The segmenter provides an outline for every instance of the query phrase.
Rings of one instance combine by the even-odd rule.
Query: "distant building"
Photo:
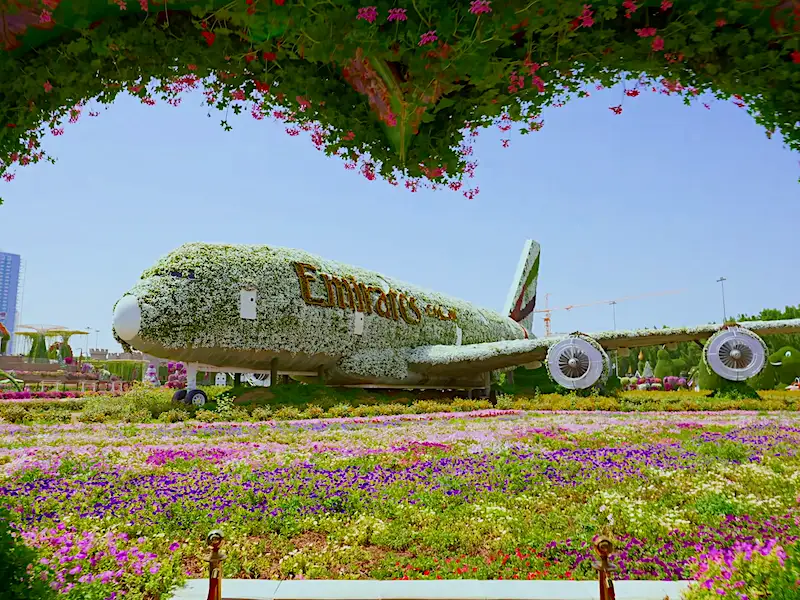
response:
[[[7,348],[7,354],[13,354],[13,343],[21,305],[21,272],[22,263],[20,255],[0,252],[0,320],[12,336]]]

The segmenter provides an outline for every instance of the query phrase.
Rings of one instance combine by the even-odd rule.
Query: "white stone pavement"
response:
[[[409,581],[343,580],[293,580],[289,581],[224,579],[222,586],[222,600],[599,600],[599,585],[597,581],[551,581],[461,580]],[[616,600],[680,600],[682,591],[691,583],[687,581],[615,581]],[[208,592],[208,579],[193,579],[174,593],[171,600],[206,600]]]

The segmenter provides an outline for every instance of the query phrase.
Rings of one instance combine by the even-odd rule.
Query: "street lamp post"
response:
[[[95,332],[96,336],[96,349],[100,349],[98,348],[99,342],[99,330],[91,327],[87,326],[87,331],[91,332]],[[89,335],[87,332],[87,346],[89,343]],[[87,352],[88,354],[88,350],[87,348]]]
[[[616,306],[617,302],[612,300],[608,303],[612,306],[613,328],[616,332]],[[618,351],[615,351],[615,372],[617,376],[619,376],[618,353]]]
[[[715,282],[720,283],[721,287],[722,302],[723,310],[723,325],[727,320],[726,305],[725,300],[725,296],[724,283],[727,279],[725,277],[721,277]]]

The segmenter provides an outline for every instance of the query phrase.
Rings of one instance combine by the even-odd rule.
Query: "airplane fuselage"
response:
[[[301,375],[324,375],[326,382],[338,384],[383,383],[392,385],[430,383],[438,385],[482,383],[484,374],[476,373],[458,381],[425,381],[425,374],[408,372],[402,350],[429,345],[462,345],[528,338],[526,329],[509,317],[369,271],[329,260],[298,250],[263,246],[188,244],[174,251],[144,272],[141,279],[115,307],[114,328],[117,335],[132,347],[159,358],[197,363],[222,370],[267,372],[272,368]]]

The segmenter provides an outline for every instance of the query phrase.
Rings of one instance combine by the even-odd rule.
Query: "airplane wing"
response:
[[[549,347],[570,336],[554,336],[547,338],[484,343],[459,346],[442,345],[417,347],[410,351],[408,358],[410,370],[436,376],[455,376],[514,367],[545,360]],[[599,332],[590,334],[579,333],[593,339],[606,350],[641,347],[691,341],[703,342],[716,332],[723,328],[724,324],[709,324],[692,327]],[[743,322],[736,325],[760,335],[800,333],[800,319]]]

